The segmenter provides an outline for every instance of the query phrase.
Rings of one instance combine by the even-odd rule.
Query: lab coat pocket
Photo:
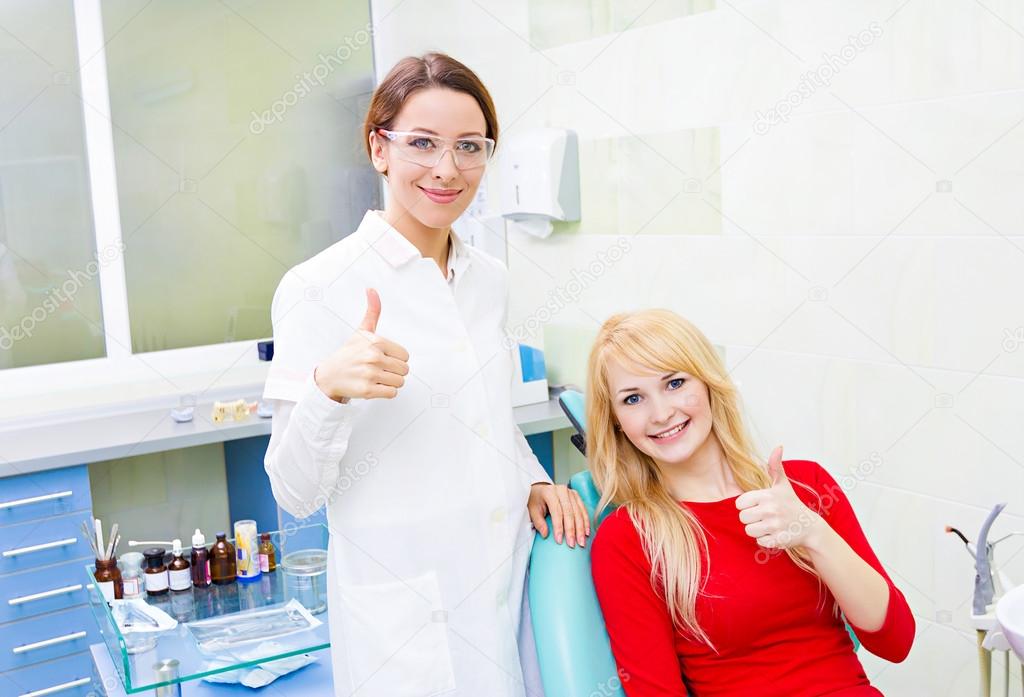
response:
[[[456,689],[447,633],[447,616],[442,606],[440,590],[436,573],[431,571],[416,577],[397,582],[367,585],[340,585],[342,620],[348,662],[354,689],[360,694],[394,697],[428,697]]]

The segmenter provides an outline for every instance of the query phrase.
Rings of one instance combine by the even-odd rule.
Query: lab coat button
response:
[[[497,524],[502,523],[505,519],[506,515],[506,511],[504,507],[494,508],[491,514],[491,518],[492,522]]]
[[[480,422],[474,429],[475,433],[482,438],[489,438],[489,428],[487,422]]]

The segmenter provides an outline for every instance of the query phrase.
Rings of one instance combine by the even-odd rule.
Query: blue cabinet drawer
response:
[[[47,612],[52,612],[88,602],[88,575],[84,567],[93,561],[86,557],[58,565],[44,567],[0,577],[0,624],[27,618]]]
[[[71,467],[24,474],[0,479],[0,526],[10,525],[91,508],[91,500],[87,465],[80,465]]]
[[[14,697],[36,696],[42,694],[58,697],[83,697],[102,693],[93,691],[94,679],[90,652],[86,651],[38,664],[29,667],[0,674],[0,695]],[[64,689],[54,690],[60,686]]]
[[[78,606],[71,609],[37,617],[4,626],[0,634],[0,671],[7,671],[85,650],[92,644],[101,639],[96,623],[89,606]]]
[[[28,522],[0,528],[0,575],[32,569],[44,565],[61,563],[85,557],[93,558],[91,547],[81,528],[81,521],[91,522],[91,512],[87,510],[63,516]]]

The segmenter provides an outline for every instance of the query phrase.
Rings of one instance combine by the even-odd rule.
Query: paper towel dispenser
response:
[[[535,128],[507,136],[502,143],[499,168],[501,193],[500,198],[500,213],[508,220],[510,229],[519,229],[541,237],[551,234],[551,221],[577,221],[580,217],[580,201],[578,139],[575,130],[556,128]]]

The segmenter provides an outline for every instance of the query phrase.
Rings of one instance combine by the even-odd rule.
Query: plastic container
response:
[[[259,578],[261,574],[259,558],[259,541],[256,520],[237,520],[234,525],[236,555],[236,572],[238,581],[243,582],[251,581]]]
[[[312,615],[324,612],[327,606],[326,574],[327,560],[327,551],[320,549],[307,549],[293,552],[284,556],[280,565],[284,575],[286,598],[296,598]]]

